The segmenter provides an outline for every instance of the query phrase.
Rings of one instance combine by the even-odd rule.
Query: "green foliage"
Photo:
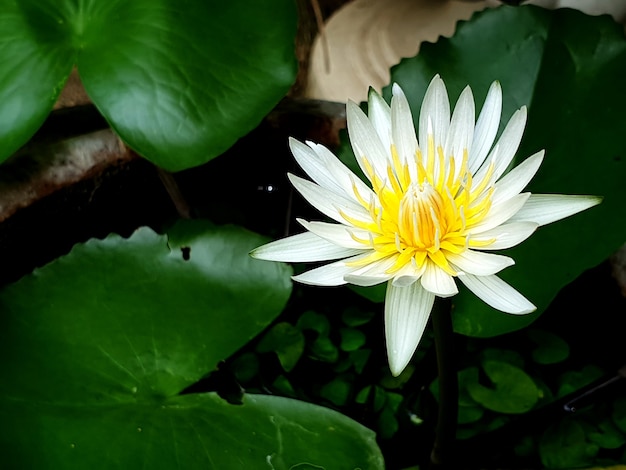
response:
[[[563,373],[559,378],[559,387],[556,395],[560,397],[564,396],[589,384],[603,375],[603,371],[599,367],[590,364],[585,366],[579,370],[573,370]]]
[[[365,335],[360,331],[356,329],[352,328],[342,328],[340,331],[341,339],[340,348],[344,351],[356,351],[364,345],[366,341]]]
[[[552,333],[537,329],[530,329],[526,332],[528,336],[537,346],[532,352],[532,357],[534,361],[540,364],[553,364],[558,363],[566,359],[569,354],[569,345],[560,337]]]
[[[622,397],[614,402],[613,406],[612,417],[614,423],[622,432],[626,434],[626,397]]]
[[[0,367],[0,446],[5,464],[12,468],[109,468],[113,467],[206,468],[260,468],[270,462],[277,468],[290,468],[306,462],[311,465],[380,468],[383,464],[372,432],[332,410],[285,398],[245,395],[240,406],[230,405],[213,393],[180,394],[216,368],[219,363],[247,343],[281,312],[291,291],[290,268],[282,264],[257,262],[247,253],[265,239],[238,227],[216,227],[201,221],[180,222],[164,236],[144,227],[127,239],[115,235],[76,246],[70,253],[0,291],[1,327],[0,356],[4,358]],[[252,356],[239,357],[239,377],[252,376],[259,367]]]
[[[295,366],[303,352],[305,341],[302,332],[287,322],[280,322],[272,327],[263,337],[257,346],[257,350],[262,353],[271,351],[275,352],[284,370],[288,372]]]
[[[532,409],[539,397],[539,391],[532,380],[523,370],[504,362],[489,360],[482,363],[483,370],[492,383],[494,388],[484,386],[477,382],[467,384],[467,390],[471,397],[486,408],[500,413],[523,413]]]
[[[0,106],[0,163],[31,137],[49,113],[74,64],[91,99],[116,132],[131,148],[158,165],[172,171],[199,165],[220,154],[256,125],[286,93],[295,79],[296,65],[293,47],[297,21],[294,1],[276,0],[261,3],[251,0],[239,0],[221,3],[192,0],[183,4],[169,0],[22,0],[18,1],[0,0]]]
[[[377,431],[378,439],[398,453],[398,436],[426,443],[431,437],[437,391],[431,333],[427,330],[412,362],[399,377],[392,377],[385,362],[381,318],[372,305],[354,301],[348,289],[335,289],[326,307],[312,307],[298,297],[285,309],[291,287],[289,267],[251,260],[246,253],[266,240],[240,228],[185,221],[162,236],[143,228],[127,239],[114,235],[75,247],[72,252],[0,292],[0,422],[0,447],[5,463],[16,468],[156,467],[177,468],[383,468],[383,461],[373,432],[346,417],[353,415]],[[253,127],[285,93],[295,74],[292,47],[296,21],[293,1],[273,0],[270,5],[241,0],[221,7],[194,0],[182,6],[166,1],[0,0],[0,53],[5,65],[0,72],[0,161],[8,156],[33,134],[49,112],[73,64],[77,65],[89,94],[111,125],[132,148],[164,168],[175,170],[203,163],[220,153]],[[525,327],[545,309],[558,291],[583,271],[605,259],[624,240],[624,143],[616,137],[624,125],[626,44],[621,30],[606,18],[591,18],[576,12],[504,7],[484,12],[460,25],[455,37],[422,46],[420,56],[402,61],[391,73],[417,109],[428,82],[436,72],[444,76],[453,100],[468,82],[481,102],[491,81],[502,81],[505,118],[522,105],[529,105],[529,123],[519,158],[546,147],[547,159],[530,189],[536,192],[590,193],[606,196],[603,205],[541,230],[511,254],[517,263],[502,275],[540,307],[536,315],[517,317],[496,312],[465,291],[454,300],[455,328],[466,336],[493,337]],[[606,370],[592,361],[575,363],[574,351],[589,345],[566,341],[558,330],[532,329],[499,339],[468,339],[460,355],[458,439],[489,437],[599,379]],[[626,400],[619,398],[555,418],[511,443],[511,451],[553,469],[624,462],[626,442]],[[229,376],[243,404],[232,405],[200,385],[218,381],[219,373]],[[384,299],[385,285],[373,289],[351,288],[376,303]],[[264,392],[296,399],[256,395]]]
[[[345,405],[349,398],[352,391],[352,386],[347,380],[340,378],[336,378],[323,386],[320,391],[320,396],[337,406]]]
[[[257,361],[264,362],[265,352],[273,351],[280,357],[281,351],[291,348],[293,362],[280,359],[280,370],[271,384],[271,391],[309,401],[320,402],[337,409],[355,408],[373,414],[373,425],[380,439],[387,440],[392,438],[399,429],[399,416],[402,412],[403,395],[392,390],[399,389],[411,376],[414,368],[410,366],[401,377],[392,377],[385,363],[378,379],[372,373],[373,362],[380,363],[380,358],[372,359],[371,340],[368,336],[376,312],[362,306],[349,305],[338,314],[332,316],[313,310],[293,313],[292,323],[280,322],[271,327],[257,345],[255,351],[260,354]],[[229,363],[235,377],[245,377],[241,385],[254,392],[258,385],[254,378],[247,374],[250,352],[246,351]],[[304,354],[300,348],[300,337],[304,340]],[[317,370],[319,374],[311,375],[311,370]],[[327,381],[321,377],[330,377]]]
[[[547,468],[560,469],[579,467],[592,464],[593,458],[597,453],[599,449],[598,445],[586,440],[585,432],[583,426],[575,420],[562,420],[546,430],[541,438],[540,451],[542,462]]]

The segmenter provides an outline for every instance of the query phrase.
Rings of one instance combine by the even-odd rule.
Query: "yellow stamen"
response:
[[[430,262],[450,275],[459,275],[448,262],[448,255],[461,253],[470,248],[484,248],[496,240],[472,240],[469,234],[472,228],[483,221],[491,209],[495,167],[492,162],[476,185],[468,168],[468,152],[465,148],[459,163],[453,155],[445,156],[441,146],[436,146],[430,122],[425,156],[418,148],[410,165],[403,162],[395,146],[391,146],[391,158],[384,175],[377,174],[371,162],[364,158],[362,165],[375,193],[369,202],[358,191],[356,184],[351,187],[359,204],[369,213],[371,220],[363,221],[340,211],[341,215],[351,226],[370,232],[369,240],[350,232],[351,237],[359,243],[372,249],[372,253],[356,261],[347,262],[349,266],[358,267],[383,260],[392,265],[384,271],[389,275],[393,275],[410,264],[419,276],[423,271],[424,263]]]

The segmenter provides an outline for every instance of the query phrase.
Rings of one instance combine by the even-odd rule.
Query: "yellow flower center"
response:
[[[366,221],[358,220],[345,214],[342,215],[351,225],[369,232],[369,239],[362,239],[353,234],[354,239],[373,249],[369,256],[350,264],[361,267],[372,262],[388,258],[394,262],[386,273],[393,274],[411,262],[418,270],[429,260],[451,275],[457,274],[449,264],[446,256],[450,253],[460,253],[471,247],[487,246],[494,241],[472,240],[468,230],[483,220],[489,211],[493,192],[493,163],[481,173],[480,181],[474,183],[472,175],[467,168],[468,155],[465,149],[460,168],[456,168],[454,156],[444,156],[442,147],[435,149],[433,138],[429,136],[428,157],[425,164],[421,151],[416,152],[414,165],[402,164],[395,148],[391,148],[392,162],[388,165],[386,175],[378,175],[364,156],[362,162],[377,197],[368,201],[353,187],[354,192],[361,205],[368,210],[372,220]]]
[[[446,232],[445,208],[444,201],[437,191],[427,182],[420,184],[412,183],[400,201],[398,215],[398,232],[399,242],[403,245],[426,249],[434,247],[439,248],[441,235]]]

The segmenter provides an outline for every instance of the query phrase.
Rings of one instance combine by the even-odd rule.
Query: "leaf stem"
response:
[[[177,182],[171,173],[155,165],[160,179],[177,211],[180,217],[184,219],[192,219],[191,210],[179,187]]]
[[[458,383],[454,352],[454,338],[451,313],[451,299],[437,297],[431,316],[434,334],[439,383],[439,397],[438,418],[435,433],[435,440],[431,454],[431,469],[437,469],[453,468],[458,408]]]

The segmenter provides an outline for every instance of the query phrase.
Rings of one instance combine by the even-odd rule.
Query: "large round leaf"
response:
[[[85,88],[96,105],[123,140],[140,154],[168,170],[178,170],[201,164],[220,154],[256,125],[288,90],[295,77],[296,65],[293,47],[296,25],[295,3],[290,0],[216,2],[201,0],[178,2],[170,0],[46,0],[0,0],[0,130],[0,161],[4,160],[35,132],[49,112],[73,66],[77,66]]]
[[[215,228],[205,221],[179,222],[164,236],[144,227],[127,239],[115,235],[76,246],[70,253],[0,291],[0,446],[5,464],[12,468],[266,468],[291,468],[303,463],[330,468],[338,463],[345,468],[382,468],[381,457],[372,432],[335,412],[301,402],[275,397],[245,396],[242,405],[230,405],[214,394],[181,394],[267,326],[282,310],[291,291],[290,268],[283,264],[256,261],[247,254],[266,239],[236,227]]]
[[[502,7],[476,14],[469,22],[460,23],[454,37],[423,45],[417,57],[404,60],[392,70],[392,81],[400,84],[408,95],[416,118],[427,85],[435,73],[442,74],[453,102],[467,84],[471,86],[477,101],[481,103],[491,82],[499,79],[503,89],[503,115],[506,120],[515,109],[527,104],[529,111],[529,123],[517,158],[518,162],[542,148],[546,149],[545,162],[528,189],[535,193],[589,194],[605,196],[601,205],[569,219],[542,228],[528,240],[508,253],[516,260],[516,265],[503,271],[500,276],[526,295],[538,308],[537,313],[525,316],[511,316],[496,311],[465,290],[455,298],[455,328],[457,332],[473,336],[494,336],[527,326],[545,309],[560,289],[585,270],[602,262],[626,240],[626,219],[623,207],[626,196],[626,143],[621,136],[626,125],[624,82],[626,75],[626,42],[622,28],[607,17],[592,17],[567,9],[552,11],[531,7]]]
[[[171,396],[199,380],[263,329],[280,313],[291,291],[290,268],[283,264],[258,262],[248,257],[248,251],[264,241],[262,237],[235,227],[213,228],[206,222],[186,223],[174,227],[169,238],[144,227],[127,239],[115,235],[78,245],[67,255],[0,291],[1,330],[0,353],[3,363],[0,373],[0,389],[5,395],[44,401],[50,396],[63,396],[68,403],[79,400],[83,403],[103,400],[123,401]]]
[[[20,413],[19,426],[8,430],[4,420],[0,434],[3,464],[10,468],[112,469],[117,468],[192,469],[334,469],[382,469],[384,465],[373,432],[333,410],[291,399],[269,396],[245,395],[243,405],[232,405],[211,393],[173,397],[156,404],[145,403],[81,406],[53,404],[38,405],[10,404],[10,410],[0,408],[0,415]]]

